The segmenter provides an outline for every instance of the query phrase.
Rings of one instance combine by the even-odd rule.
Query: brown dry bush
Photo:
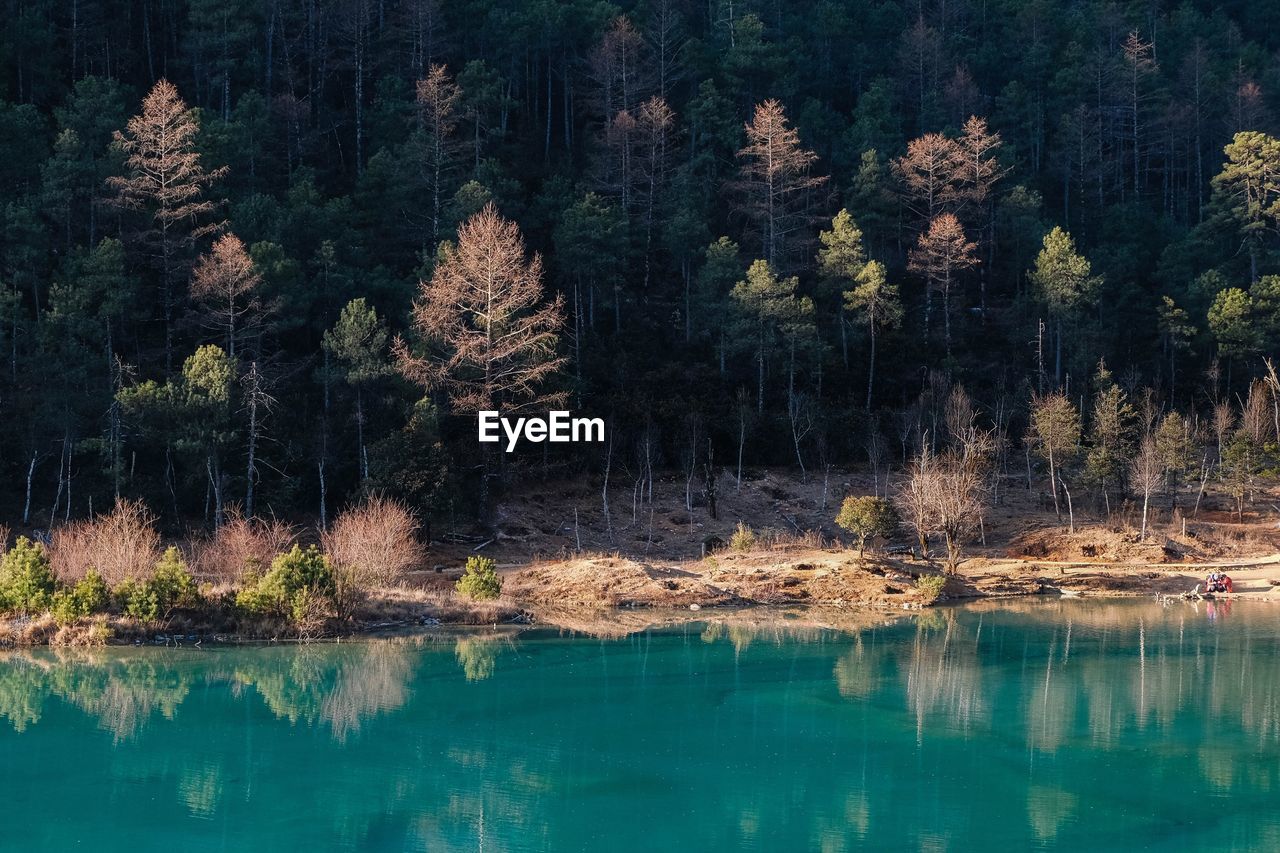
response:
[[[52,531],[49,549],[50,562],[58,578],[65,582],[77,581],[94,568],[112,587],[128,578],[148,577],[160,555],[160,538],[155,526],[156,518],[141,500],[118,499],[114,508],[110,513],[63,526]]]
[[[237,507],[231,507],[228,511],[224,522],[211,537],[196,544],[192,560],[192,573],[201,581],[238,583],[247,572],[261,573],[266,571],[277,554],[288,551],[297,538],[297,529],[292,525],[277,519],[246,518]]]
[[[418,523],[412,512],[400,501],[379,496],[375,496],[341,513],[331,527],[322,537],[323,548],[338,572],[351,576],[360,587],[389,586],[399,583],[407,572],[419,566],[424,558],[424,550],[417,539]]]

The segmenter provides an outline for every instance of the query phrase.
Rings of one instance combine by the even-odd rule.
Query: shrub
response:
[[[239,583],[247,576],[261,576],[268,568],[276,555],[286,551],[295,543],[296,531],[292,525],[276,519],[245,518],[234,506],[227,513],[224,521],[210,538],[199,543],[194,550],[192,561],[193,573],[203,579]]]
[[[933,604],[941,598],[946,582],[945,575],[921,575],[916,580],[915,586],[921,597],[923,605]]]
[[[324,549],[335,567],[357,573],[363,582],[372,585],[391,585],[401,580],[404,574],[422,563],[423,550],[416,537],[418,522],[408,507],[396,500],[376,496],[340,514],[323,538]]]
[[[858,543],[858,555],[861,560],[867,539],[877,536],[890,536],[898,527],[900,520],[897,512],[891,503],[885,499],[869,496],[848,496],[844,500],[834,521],[838,526],[854,535]]]
[[[95,571],[90,570],[84,577],[73,586],[59,590],[54,596],[51,610],[56,620],[61,624],[66,625],[83,618],[106,610],[110,601],[110,592],[103,578]]]
[[[168,614],[173,608],[194,606],[198,601],[198,591],[193,578],[179,550],[175,547],[170,547],[156,564],[151,577],[145,583],[154,591],[162,613]]]
[[[14,546],[5,553],[0,565],[0,600],[5,610],[14,611],[25,615],[45,611],[51,606],[56,584],[56,580],[48,557],[43,547],[24,537],[19,537]]]
[[[283,616],[298,624],[314,621],[328,603],[332,602],[335,591],[334,573],[327,559],[314,545],[304,549],[295,544],[290,551],[277,555],[267,573],[237,595],[237,605],[253,614]]]
[[[142,501],[131,501],[120,499],[110,513],[60,527],[53,531],[49,550],[51,564],[57,575],[65,581],[73,581],[83,577],[91,570],[95,570],[110,584],[118,584],[128,578],[136,578],[146,576],[160,555],[160,539],[155,527],[155,517]]]
[[[422,563],[423,550],[416,537],[418,525],[413,513],[399,501],[376,496],[340,514],[322,540],[324,549],[334,570],[336,585],[336,605],[340,616],[346,616],[372,587],[392,585],[401,581],[407,572]]]
[[[114,594],[121,612],[142,622],[154,622],[160,618],[160,606],[154,590],[145,583],[133,578],[128,578],[116,586]]]
[[[170,546],[156,563],[150,577],[141,581],[134,578],[128,578],[116,586],[115,594],[121,610],[124,614],[145,622],[153,622],[169,616],[175,608],[196,606],[199,599],[198,589],[178,549]]]
[[[739,522],[731,536],[729,544],[732,550],[740,552],[747,552],[751,550],[755,547],[757,540],[755,532],[743,522]]]
[[[490,558],[481,556],[473,556],[468,558],[463,576],[459,579],[456,585],[457,592],[474,600],[488,600],[495,599],[500,595],[503,583],[502,578],[497,574],[495,561]]]

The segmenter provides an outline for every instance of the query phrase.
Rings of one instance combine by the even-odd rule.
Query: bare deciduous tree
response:
[[[1063,394],[1054,393],[1042,396],[1033,396],[1031,432],[1029,438],[1049,466],[1050,484],[1056,517],[1061,518],[1058,492],[1061,469],[1078,453],[1081,434],[1080,416],[1072,402]]]
[[[247,573],[258,574],[267,571],[275,555],[288,551],[297,539],[297,530],[293,525],[275,518],[266,519],[246,517],[235,505],[225,511],[223,522],[208,539],[199,541],[194,545],[191,563],[193,572],[197,577],[215,582],[239,583]]]
[[[419,111],[419,130],[415,135],[419,156],[420,175],[431,199],[431,216],[430,237],[433,242],[440,238],[440,229],[443,193],[448,174],[455,164],[459,143],[453,136],[459,119],[456,109],[462,93],[443,65],[432,64],[425,78],[418,80],[416,86],[416,100]]]
[[[1142,508],[1141,539],[1145,542],[1148,526],[1148,512],[1151,495],[1160,487],[1164,480],[1165,470],[1154,436],[1148,435],[1143,438],[1137,454],[1130,463],[1129,475],[1132,488],[1142,495]]]
[[[943,533],[946,549],[946,571],[951,574],[955,573],[962,558],[965,541],[981,528],[984,513],[991,445],[984,433],[982,438],[972,444],[946,451],[940,458],[936,476],[932,480],[934,491],[931,497],[938,526]]]
[[[127,175],[109,178],[107,185],[116,192],[116,201],[122,208],[143,211],[151,221],[135,236],[158,270],[165,332],[165,367],[170,372],[173,361],[173,320],[178,301],[179,282],[190,261],[187,251],[198,238],[217,228],[212,224],[197,224],[215,210],[215,203],[205,198],[205,190],[226,172],[226,168],[206,171],[195,143],[199,128],[197,116],[179,96],[173,84],[161,78],[144,99],[141,113],[130,119],[124,132],[115,133],[116,145],[124,152]]]
[[[322,544],[333,565],[338,580],[340,609],[346,616],[370,588],[392,585],[401,581],[406,573],[422,564],[423,550],[417,539],[418,522],[409,508],[399,501],[376,495],[341,513],[322,537]]]
[[[73,582],[81,578],[91,569],[96,570],[108,584],[115,585],[129,578],[148,577],[160,554],[160,538],[155,526],[156,518],[142,501],[119,499],[110,513],[59,527],[53,531],[49,549],[51,565],[57,577],[65,582]]]
[[[898,490],[896,501],[905,522],[915,535],[920,548],[921,558],[928,558],[928,536],[936,524],[934,497],[938,491],[937,481],[939,476],[938,463],[926,440],[922,444],[920,453],[907,464],[906,475]]]
[[[808,193],[825,183],[827,177],[810,175],[810,170],[818,156],[800,146],[798,131],[790,125],[780,100],[770,99],[756,106],[752,121],[744,126],[748,144],[737,153],[741,161],[739,185],[742,211],[760,232],[762,255],[772,266],[786,270],[787,239],[812,219],[804,211]]]
[[[500,216],[491,203],[461,226],[457,247],[447,251],[428,282],[423,282],[412,312],[412,325],[429,349],[425,354],[414,353],[403,340],[397,340],[395,350],[401,369],[408,377],[430,390],[444,389],[455,411],[469,413],[488,409],[512,413],[562,402],[565,392],[547,390],[546,383],[566,361],[557,354],[558,334],[564,323],[562,297],[543,303],[542,263],[537,254],[529,260],[518,226]]]
[[[241,240],[233,234],[228,233],[219,238],[214,244],[210,252],[198,260],[192,274],[190,289],[192,298],[204,307],[204,324],[211,330],[224,336],[226,351],[231,358],[237,357],[237,342],[262,320],[264,308],[256,292],[262,280]]]
[[[909,142],[906,154],[894,160],[891,165],[902,186],[904,205],[923,223],[929,223],[955,201],[956,189],[954,183],[958,153],[955,143],[940,133],[927,133]]]
[[[527,258],[524,241],[516,224],[500,216],[492,202],[460,227],[457,247],[447,249],[428,283],[423,282],[412,310],[412,325],[426,346],[426,352],[414,352],[403,339],[396,338],[395,352],[402,373],[428,390],[443,389],[456,413],[474,413],[485,409],[510,414],[554,405],[566,399],[567,392],[547,389],[548,382],[567,361],[557,353],[558,335],[564,324],[563,296],[544,303],[541,258]],[[486,453],[480,496],[481,512],[486,510],[491,463]]]
[[[925,334],[929,331],[929,320],[934,290],[941,293],[943,303],[946,353],[949,360],[951,356],[951,341],[952,287],[959,272],[977,265],[978,260],[974,254],[976,244],[967,239],[960,221],[952,213],[943,213],[932,220],[927,231],[920,235],[917,245],[909,252],[908,269],[925,279],[929,293],[926,299]]]

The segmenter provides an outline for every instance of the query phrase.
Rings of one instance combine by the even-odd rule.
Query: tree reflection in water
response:
[[[380,849],[473,847],[482,835],[495,848],[590,849],[607,840],[593,833],[635,818],[655,827],[647,847],[753,846],[759,849],[962,846],[995,830],[1013,848],[1078,844],[1089,823],[1135,826],[1164,806],[1175,816],[1205,796],[1243,807],[1280,788],[1280,767],[1244,758],[1280,749],[1280,631],[1269,608],[1224,610],[1134,603],[1005,603],[829,629],[813,618],[773,621],[751,612],[668,629],[586,637],[545,630],[333,645],[203,650],[124,649],[10,652],[0,657],[0,715],[10,766],[48,765],[78,802],[100,803],[106,821],[124,806],[100,795],[119,783],[159,785],[135,817],[180,833],[183,820],[219,821],[230,846],[255,846],[254,829],[306,779],[305,811],[316,825],[276,827],[293,834],[273,846]],[[1254,850],[1280,837],[1280,823],[1256,819],[1233,827],[1232,844]],[[40,802],[19,787],[0,813],[6,824]],[[1116,766],[1158,780],[1162,794],[1134,785]]]

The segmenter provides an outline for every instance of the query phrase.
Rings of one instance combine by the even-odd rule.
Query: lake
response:
[[[1280,840],[1280,608],[1262,603],[1206,604],[1063,600],[942,608],[857,630],[816,629],[797,620],[754,624],[710,621],[604,639],[551,630],[303,646],[22,651],[0,654],[0,848],[16,850],[230,851],[961,850],[1276,850]]]

